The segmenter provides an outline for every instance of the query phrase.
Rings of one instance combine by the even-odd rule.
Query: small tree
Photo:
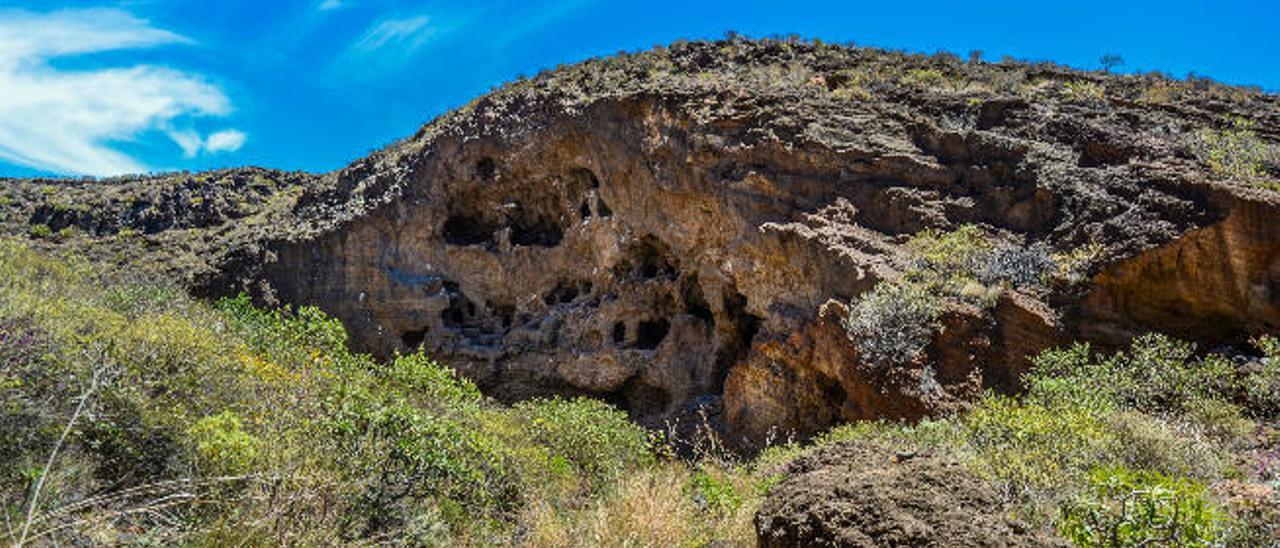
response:
[[[1104,72],[1108,72],[1117,67],[1124,65],[1125,63],[1123,59],[1120,55],[1113,53],[1107,53],[1099,58],[1099,63]]]

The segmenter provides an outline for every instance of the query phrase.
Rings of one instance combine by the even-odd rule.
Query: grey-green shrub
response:
[[[936,327],[936,323],[944,308],[944,303],[938,294],[928,289],[925,285],[906,282],[891,282],[878,284],[873,290],[861,296],[855,301],[845,322],[845,328],[856,343],[861,359],[877,367],[889,367],[908,363],[920,355],[929,342]]]

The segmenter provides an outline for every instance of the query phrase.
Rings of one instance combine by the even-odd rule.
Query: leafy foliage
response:
[[[1280,183],[1270,176],[1267,170],[1268,165],[1280,165],[1280,153],[1276,146],[1268,144],[1257,136],[1253,129],[1254,122],[1243,117],[1227,117],[1225,123],[1226,127],[1219,129],[1201,129],[1194,134],[1189,143],[1191,151],[1211,168],[1214,173],[1274,190],[1280,189]]]
[[[921,284],[905,283],[885,283],[878,286],[855,302],[846,321],[845,326],[851,337],[857,342],[860,355],[866,362],[878,367],[887,367],[908,363],[922,353],[928,343],[937,319],[943,311],[943,301]]]
[[[1068,349],[1048,351],[1035,360],[1036,369],[1029,381],[1032,397],[1051,400],[1081,401],[1150,413],[1168,412],[1191,414],[1208,400],[1233,405],[1258,418],[1276,418],[1275,394],[1273,388],[1280,385],[1280,368],[1268,364],[1248,369],[1240,368],[1223,356],[1212,354],[1197,358],[1194,345],[1157,334],[1136,338],[1130,350],[1107,358],[1094,359],[1087,345],[1077,345]],[[1258,344],[1266,348],[1269,339],[1259,339]]]
[[[257,438],[245,432],[239,418],[231,410],[197,420],[188,430],[187,434],[195,444],[196,458],[201,468],[209,471],[214,474],[239,474],[250,470],[257,455],[260,442]]]
[[[1029,246],[1015,246],[1005,245],[997,246],[976,270],[978,279],[986,284],[1008,282],[1016,286],[1031,286],[1043,283],[1046,276],[1058,269],[1058,265],[1052,255],[1050,248],[1041,241]]]
[[[620,474],[652,463],[654,458],[650,448],[649,434],[629,420],[625,414],[600,401],[586,398],[578,398],[571,400],[552,399],[526,402],[517,405],[516,410],[522,414],[529,436],[549,447],[554,454],[562,456],[582,473],[591,486],[598,488],[617,478]]]
[[[1205,486],[1197,482],[1151,472],[1133,471],[1118,467],[1101,467],[1090,474],[1091,490],[1086,497],[1066,510],[1059,528],[1065,536],[1081,547],[1125,547],[1154,545],[1200,547],[1215,546],[1223,528],[1224,515],[1208,499]]]

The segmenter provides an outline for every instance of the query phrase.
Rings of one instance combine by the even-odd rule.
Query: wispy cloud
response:
[[[415,59],[430,46],[443,39],[455,29],[464,26],[465,15],[438,19],[433,15],[418,13],[389,13],[374,21],[349,44],[336,58],[330,70],[345,79],[374,75],[399,69]]]
[[[393,47],[403,54],[410,54],[418,49],[437,33],[438,29],[430,25],[430,17],[423,15],[406,18],[389,18],[377,22],[365,32],[365,34],[352,45],[351,50],[361,54],[369,54],[384,48]]]
[[[202,153],[214,154],[224,152],[233,152],[240,149],[247,138],[246,134],[237,130],[224,130],[213,133],[206,137],[202,137],[193,130],[172,130],[166,133],[183,151],[185,157],[192,158]]]
[[[324,0],[318,5],[318,9],[322,11],[326,11],[335,10],[346,6],[347,4],[341,0]]]
[[[145,132],[175,127],[175,122],[188,116],[221,116],[231,112],[230,101],[220,89],[199,76],[167,68],[145,65],[72,71],[55,68],[48,61],[63,56],[189,43],[188,39],[162,29],[120,10],[89,9],[38,13],[16,10],[0,10],[0,159],[43,170],[61,173],[104,175],[142,172],[148,168],[136,159],[113,148],[112,143],[134,140]],[[232,129],[203,138],[191,131],[179,132],[168,130],[168,134],[181,149],[193,155],[202,151],[210,153],[234,150],[244,143],[244,135]]]
[[[233,152],[239,150],[243,145],[246,139],[246,134],[237,130],[224,130],[213,133],[206,138],[205,143],[205,150],[210,153],[229,152]]]

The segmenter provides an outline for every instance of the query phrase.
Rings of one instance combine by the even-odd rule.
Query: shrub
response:
[[[29,226],[28,232],[30,237],[39,239],[50,238],[53,234],[52,228],[45,224],[33,224]]]
[[[1280,339],[1269,336],[1253,339],[1253,344],[1265,354],[1264,358],[1251,365],[1249,370],[1243,373],[1243,377],[1239,383],[1242,389],[1245,401],[1249,402],[1249,410],[1258,417],[1271,419],[1280,418]]]
[[[1193,154],[1208,166],[1216,174],[1272,189],[1280,188],[1280,184],[1271,178],[1267,172],[1267,164],[1277,162],[1277,148],[1261,140],[1253,130],[1254,123],[1250,120],[1240,117],[1228,117],[1224,129],[1201,129],[1193,134],[1188,144]]]
[[[907,275],[935,286],[937,290],[973,303],[985,308],[993,304],[1000,288],[988,287],[1004,284],[1021,287],[1040,285],[1058,266],[1049,246],[1041,242],[1025,246],[1006,243],[996,244],[986,232],[974,225],[965,225],[953,231],[925,230],[915,236],[906,244],[916,263]]]
[[[945,277],[970,277],[982,264],[993,248],[991,241],[983,230],[975,225],[964,225],[953,231],[925,230],[913,236],[907,244],[907,248],[917,262],[916,268],[937,273]]]
[[[939,295],[920,283],[900,282],[880,283],[872,290],[855,301],[845,322],[845,327],[851,338],[856,342],[860,355],[865,362],[881,368],[910,363],[923,352],[936,328],[936,322],[944,309],[944,304]]]
[[[482,395],[474,383],[458,376],[456,372],[433,361],[424,354],[418,352],[413,354],[396,356],[386,370],[386,379],[407,393],[421,399],[425,405],[431,405],[440,410],[455,410],[462,408],[475,409],[482,400]]]
[[[1115,438],[1113,452],[1094,464],[1116,464],[1135,469],[1149,470],[1177,476],[1208,480],[1220,477],[1231,464],[1231,455],[1212,437],[1204,435],[1197,427],[1176,418],[1162,418],[1133,411],[1120,411],[1103,417]]]
[[[1093,82],[1080,80],[1072,80],[1064,83],[1062,89],[1062,93],[1068,101],[1083,103],[1102,103],[1105,98],[1105,93],[1103,87]]]
[[[915,69],[910,71],[904,76],[902,80],[904,84],[925,88],[931,88],[940,87],[947,83],[948,79],[942,72],[936,69]]]
[[[1180,100],[1185,92],[1185,88],[1176,82],[1169,82],[1157,81],[1142,90],[1139,96],[1139,100],[1143,102],[1163,105],[1172,104]]]
[[[1080,501],[1066,509],[1059,526],[1061,533],[1080,547],[1118,547],[1155,545],[1168,546],[1214,546],[1223,531],[1224,514],[1208,500],[1205,485],[1189,480],[1151,472],[1133,471],[1119,467],[1101,467],[1090,474],[1090,493]]]
[[[363,497],[368,528],[374,531],[397,524],[405,507],[419,500],[438,498],[452,500],[471,511],[506,510],[514,507],[517,502],[503,447],[486,433],[472,428],[460,418],[436,413],[413,404],[409,395],[393,388],[389,389],[371,379],[358,377],[339,380],[325,400],[328,432],[337,451],[336,456],[345,474],[352,479],[369,478],[373,480]]]
[[[653,461],[649,436],[647,432],[630,421],[625,414],[600,401],[586,398],[578,398],[571,400],[554,399],[525,402],[516,405],[516,411],[522,415],[530,439],[548,448],[551,454],[561,456],[583,473],[584,479],[590,488],[598,489],[627,471],[649,464]]]
[[[736,491],[732,483],[723,478],[704,470],[697,470],[692,475],[689,487],[695,504],[706,511],[722,515],[731,513],[739,509],[743,503],[743,499]]]
[[[1006,494],[1014,498],[1024,498],[1035,492],[1054,492],[1067,490],[1081,479],[1082,474],[1097,463],[1107,461],[1114,452],[1117,441],[1115,434],[1102,415],[1083,407],[1020,402],[1005,396],[992,395],[985,398],[962,420],[966,442],[978,459],[979,471],[993,479]]]
[[[979,280],[986,284],[1005,282],[1018,286],[1030,286],[1040,284],[1044,281],[1045,277],[1058,268],[1049,248],[1046,244],[1038,242],[1027,247],[1004,245],[996,247],[976,270]]]
[[[218,414],[205,417],[195,422],[186,432],[195,444],[197,462],[202,468],[215,475],[241,474],[248,471],[257,457],[261,441],[243,430],[240,418],[230,410]]]
[[[1109,358],[1094,359],[1087,345],[1078,345],[1066,350],[1051,350],[1033,360],[1035,366],[1033,372],[1026,380],[1033,396],[1045,391],[1042,397],[1049,397],[1048,392],[1070,388],[1071,398],[1080,401],[1103,401],[1111,405],[1150,413],[1167,412],[1184,413],[1193,402],[1208,398],[1233,399],[1235,370],[1229,360],[1213,355],[1198,359],[1193,357],[1195,346],[1156,333],[1136,338],[1128,352],[1121,352]]]
[[[1103,245],[1094,242],[1073,248],[1068,251],[1055,253],[1050,257],[1057,266],[1057,270],[1053,274],[1055,278],[1064,281],[1069,284],[1079,283],[1085,280],[1085,276],[1098,258],[1106,251]]]

